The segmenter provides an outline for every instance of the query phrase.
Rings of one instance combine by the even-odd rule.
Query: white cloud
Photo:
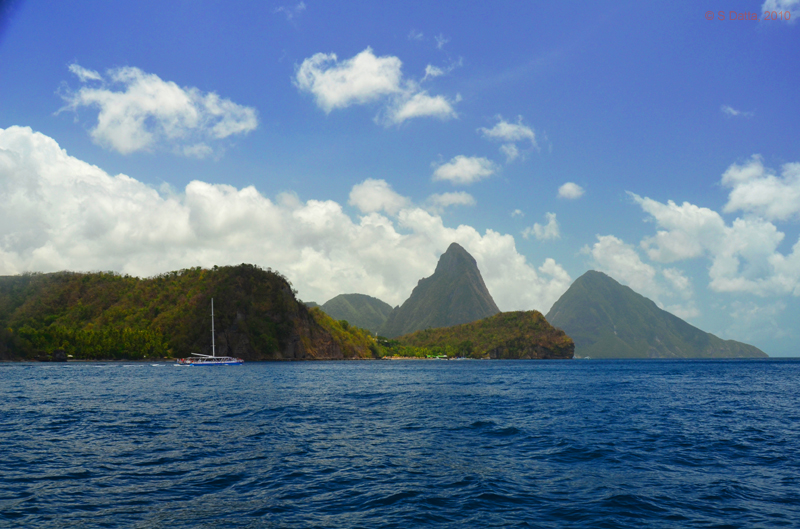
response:
[[[425,72],[425,76],[423,77],[423,81],[429,78],[433,78],[441,76],[445,74],[445,71],[442,69],[429,64],[426,67]]]
[[[518,123],[512,123],[505,121],[501,116],[497,116],[498,122],[491,129],[483,127],[476,129],[487,139],[504,142],[500,149],[502,153],[507,157],[507,164],[518,158],[520,154],[519,148],[516,144],[520,142],[528,142],[531,148],[538,148],[535,132],[531,127],[524,125],[522,116],[518,116]]]
[[[446,37],[442,34],[437,35],[435,39],[437,49],[442,50],[445,45],[450,42],[450,39]]]
[[[368,179],[363,182],[354,186],[351,191],[349,198],[349,204],[355,206],[363,213],[368,213],[384,211],[392,215],[398,214],[399,210],[409,206],[410,202],[408,198],[402,196],[395,192],[385,180]]]
[[[318,106],[327,113],[358,104],[379,103],[384,106],[385,118],[377,120],[390,124],[399,124],[407,119],[419,117],[435,117],[441,119],[457,117],[451,102],[443,96],[430,96],[411,80],[404,80],[401,70],[402,64],[399,58],[391,56],[376,57],[370,47],[350,59],[339,61],[336,54],[318,53],[307,59],[298,67],[295,78],[295,85],[302,91],[312,93]]]
[[[479,128],[478,131],[488,138],[508,142],[515,142],[527,140],[531,142],[532,145],[536,145],[535,133],[532,128],[527,126],[522,123],[522,116],[518,116],[518,123],[509,123],[504,120],[499,115],[497,124],[490,129],[484,128]]]
[[[463,65],[463,59],[459,57],[459,60],[451,62],[446,68],[442,68],[428,64],[425,69],[425,74],[422,80],[423,82],[430,79],[442,76],[447,75],[457,68]]]
[[[755,155],[744,165],[732,164],[723,175],[721,183],[731,189],[728,202],[722,210],[727,213],[738,211],[755,214],[770,220],[786,220],[800,216],[800,163],[788,163],[783,165],[781,177],[777,177],[773,171],[764,167],[760,156]]]
[[[317,53],[310,58],[304,60],[297,70],[295,81],[298,88],[313,94],[319,107],[328,113],[335,109],[374,101],[386,95],[401,92],[402,64],[399,58],[390,56],[376,57],[369,47],[352,58],[339,62],[336,54]]]
[[[451,159],[451,161],[440,165],[435,169],[433,176],[433,181],[447,180],[454,184],[470,184],[490,176],[496,172],[497,168],[494,162],[486,158],[480,157],[467,157],[462,155],[458,155]]]
[[[572,199],[576,199],[581,197],[585,193],[584,189],[580,186],[572,182],[568,182],[559,187],[558,194],[558,198]]]
[[[555,213],[547,212],[546,217],[548,220],[547,224],[543,225],[536,223],[531,227],[527,227],[522,233],[523,237],[527,239],[533,236],[538,240],[552,240],[560,238],[560,232]]]
[[[634,248],[613,235],[598,236],[597,241],[591,248],[585,247],[584,252],[589,253],[598,269],[606,273],[618,281],[629,286],[634,290],[641,294],[651,298],[656,297],[662,293],[662,289],[655,283],[657,272],[655,268],[643,262]]]
[[[511,212],[511,217],[516,218],[520,218],[524,217],[524,213],[523,211],[519,209],[516,209]]]
[[[396,99],[394,104],[390,109],[388,115],[388,122],[395,124],[399,124],[408,119],[419,117],[436,117],[444,120],[456,117],[456,114],[450,102],[442,96],[436,96],[432,97],[423,91],[414,94],[407,98],[400,99]]]
[[[506,156],[506,163],[510,163],[516,159],[520,156],[519,150],[515,144],[509,143],[510,144],[505,144],[500,147],[500,151]]]
[[[102,81],[102,76],[98,72],[84,68],[75,63],[70,64],[68,68],[70,72],[77,76],[81,82],[94,81]]]
[[[291,20],[295,17],[299,15],[306,10],[306,6],[304,2],[301,1],[293,6],[280,6],[274,10],[274,13],[282,13],[286,16],[287,20]]]
[[[673,292],[677,293],[686,298],[691,297],[693,290],[689,278],[679,270],[674,268],[668,268],[661,271],[667,281]]]
[[[762,19],[764,11],[774,11],[777,13],[789,11],[791,14],[788,19],[788,23],[795,23],[798,17],[800,17],[800,0],[766,0],[762,5],[758,18]],[[785,15],[783,20],[786,20]]]
[[[747,342],[780,338],[787,336],[789,332],[786,327],[779,324],[778,319],[786,308],[786,304],[780,301],[771,301],[766,304],[759,304],[752,301],[734,300],[727,309],[730,317],[731,325],[721,333],[726,339],[735,339]]]
[[[278,270],[291,279],[303,299],[322,301],[344,292],[363,292],[395,304],[403,303],[419,279],[431,275],[441,254],[455,240],[475,257],[487,285],[501,310],[547,310],[571,283],[568,273],[550,258],[537,268],[516,251],[514,237],[489,230],[482,234],[471,226],[445,227],[441,217],[410,204],[380,181],[367,181],[354,187],[351,199],[367,213],[352,219],[337,202],[327,200],[300,200],[292,194],[284,194],[271,201],[251,186],[242,189],[192,180],[180,194],[167,186],[162,193],[126,175],[110,176],[101,169],[70,156],[52,139],[20,126],[0,130],[0,276],[28,271],[85,270],[113,270],[142,277],[192,266],[228,265],[249,262]],[[396,209],[399,201],[405,203],[393,219],[379,213],[375,208]]]
[[[746,112],[737,110],[732,107],[728,105],[721,105],[721,111],[728,116],[733,117],[741,116],[744,117],[751,117],[755,114],[752,112]]]
[[[709,269],[710,287],[717,292],[747,292],[761,296],[780,294],[800,295],[800,240],[796,243],[788,255],[781,254],[777,249],[785,236],[774,224],[758,217],[737,218],[728,226],[718,212],[685,202],[679,206],[671,201],[666,204],[632,194],[633,199],[654,219],[658,229],[656,235],[644,238],[640,243],[651,259],[662,262],[673,262],[686,259],[705,257],[712,261]]]
[[[438,194],[431,194],[426,201],[428,210],[434,213],[440,213],[450,206],[472,206],[476,205],[476,201],[474,197],[468,193],[463,191],[459,192],[453,192]]]
[[[82,107],[95,107],[99,109],[97,125],[90,132],[95,143],[123,154],[165,148],[179,154],[204,156],[212,152],[208,141],[216,141],[238,134],[245,134],[255,129],[258,123],[255,109],[239,105],[214,93],[203,93],[196,88],[188,87],[184,88],[134,67],[125,67],[108,70],[106,79],[96,72],[71,64],[69,70],[83,82],[100,82],[99,86],[83,86],[76,92],[68,91],[61,95],[67,104],[59,112],[69,109],[75,111]]]

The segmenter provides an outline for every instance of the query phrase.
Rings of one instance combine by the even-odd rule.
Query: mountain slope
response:
[[[351,325],[365,329],[375,334],[384,325],[393,309],[390,305],[376,298],[362,294],[341,294],[324,303],[320,308],[335,320],[345,320]]]
[[[96,359],[188,356],[192,353],[210,354],[211,343],[210,299],[214,297],[217,353],[252,360],[329,359],[373,356],[374,340],[363,331],[343,327],[318,309],[309,309],[296,299],[290,283],[278,273],[243,264],[235,267],[193,268],[144,279],[110,273],[62,273],[0,277],[0,358],[49,358],[59,348],[77,358]]]
[[[452,352],[455,355],[477,358],[504,359],[569,359],[573,357],[574,343],[562,330],[555,328],[547,322],[543,315],[537,311],[502,313],[477,321],[451,327],[422,330],[396,339],[402,344],[433,349],[444,349],[445,354]]]
[[[598,358],[686,358],[767,357],[765,353],[753,346],[731,340],[724,340],[703,331],[675,316],[657,307],[654,302],[640,295],[601,272],[589,271],[575,281],[553,306],[546,317],[551,324],[564,330],[575,342],[576,356]]]
[[[390,338],[429,328],[448,327],[485,318],[500,312],[486,287],[474,258],[460,245],[452,243],[440,259],[433,275],[420,280],[409,298],[398,308],[393,311],[380,331],[382,335]]]

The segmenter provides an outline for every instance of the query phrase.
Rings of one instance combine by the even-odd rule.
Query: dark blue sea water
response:
[[[0,364],[0,527],[167,527],[292,527],[800,527],[800,360],[725,361],[417,361],[250,363],[240,367],[192,368],[136,363]]]

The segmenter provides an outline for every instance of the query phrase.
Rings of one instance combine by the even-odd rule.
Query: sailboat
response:
[[[244,359],[225,356],[215,356],[215,341],[214,318],[213,297],[211,301],[212,329],[212,355],[204,355],[196,353],[192,353],[193,358],[186,358],[178,359],[178,365],[189,366],[213,366],[236,365],[240,365],[244,363]]]

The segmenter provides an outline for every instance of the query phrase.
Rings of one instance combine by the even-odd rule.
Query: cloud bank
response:
[[[278,270],[291,279],[303,299],[323,302],[343,292],[363,292],[397,305],[406,299],[420,278],[431,275],[440,256],[454,240],[466,248],[476,259],[487,285],[501,310],[537,309],[545,313],[570,284],[570,275],[552,259],[545,259],[538,268],[516,251],[514,237],[489,230],[482,234],[470,226],[446,227],[440,217],[412,204],[381,180],[367,180],[352,188],[349,201],[363,214],[354,218],[345,213],[341,205],[331,200],[301,200],[289,193],[270,199],[251,186],[242,189],[194,180],[180,194],[163,194],[126,175],[111,176],[99,168],[70,156],[51,138],[24,127],[0,128],[0,198],[5,206],[0,211],[0,274],[17,274],[25,271],[88,270],[113,270],[143,277],[186,267],[252,263]],[[467,194],[444,194],[439,201],[452,204],[469,202]]]
[[[657,228],[655,235],[645,237],[639,245],[654,262],[668,263],[691,259],[704,258],[709,260],[709,287],[716,292],[742,292],[764,297],[785,294],[800,296],[800,239],[796,242],[787,254],[777,250],[786,236],[773,222],[800,218],[800,163],[783,164],[780,177],[775,171],[765,168],[760,157],[756,155],[744,164],[732,164],[721,177],[721,184],[730,189],[728,200],[722,210],[727,213],[741,212],[745,214],[729,223],[718,212],[686,202],[680,205],[670,200],[666,204],[630,193],[634,201],[652,218]]]
[[[235,135],[245,134],[257,128],[258,122],[256,109],[237,104],[214,93],[204,93],[193,87],[179,87],[176,83],[163,80],[156,75],[146,73],[135,67],[110,68],[105,76],[72,63],[69,69],[84,86],[76,91],[66,90],[61,94],[66,104],[60,111],[71,110],[76,112],[84,106],[99,109],[96,125],[90,130],[94,143],[123,154],[164,149],[183,155],[202,158],[214,152],[213,144]]]

